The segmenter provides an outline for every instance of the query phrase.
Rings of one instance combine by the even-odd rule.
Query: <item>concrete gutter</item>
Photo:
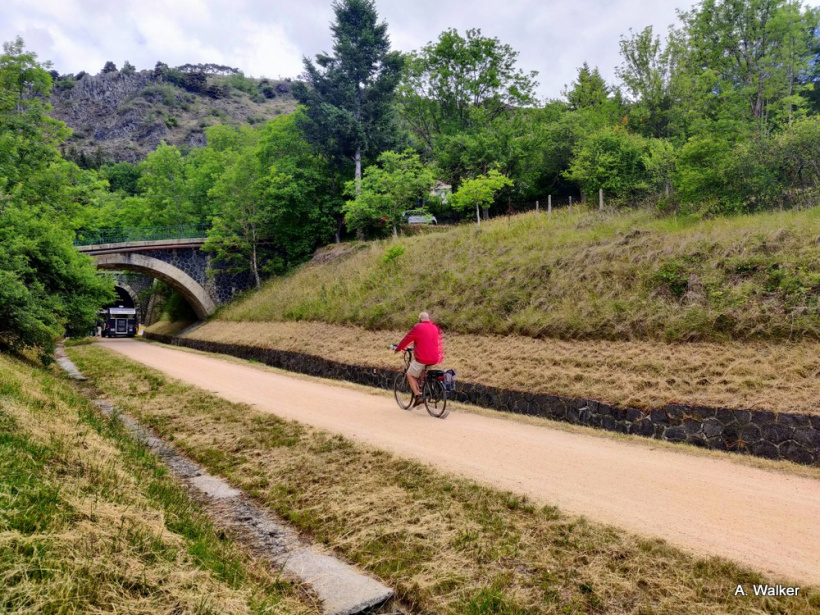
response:
[[[105,415],[122,423],[128,431],[162,459],[171,471],[205,507],[216,524],[227,528],[264,560],[309,586],[322,602],[322,612],[328,615],[354,615],[365,612],[378,613],[375,609],[393,597],[393,591],[379,582],[302,539],[297,532],[222,479],[208,474],[202,467],[179,453],[172,447],[135,421],[102,400],[93,400]],[[60,346],[57,351],[58,363],[73,379],[86,380]]]

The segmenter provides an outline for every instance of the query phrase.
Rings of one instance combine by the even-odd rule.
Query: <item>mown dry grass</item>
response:
[[[521,336],[482,336],[447,332],[445,336],[446,366],[455,368],[460,379],[501,387],[582,397],[591,397],[635,407],[653,407],[675,401],[711,406],[820,414],[820,343],[813,341],[794,342],[744,342],[671,344],[641,341],[626,342],[538,340]],[[361,327],[337,325],[317,322],[251,322],[239,323],[217,320],[208,323],[192,332],[190,338],[302,352],[337,361],[375,367],[400,368],[400,360],[386,347],[402,338],[404,330],[367,330]]]
[[[674,217],[660,218],[646,210],[617,214],[583,211],[571,217],[564,211],[555,211],[551,222],[545,215],[527,214],[484,224],[480,230],[465,224],[447,232],[401,238],[404,254],[386,263],[383,258],[393,240],[371,242],[345,259],[304,266],[289,276],[270,280],[263,289],[220,311],[218,319],[233,321],[312,320],[382,329],[403,328],[421,309],[429,309],[446,328],[453,332],[507,335],[518,334],[536,338],[689,341],[720,341],[728,339],[791,339],[820,337],[820,208],[807,211],[763,214],[703,221]]]
[[[0,587],[0,611],[7,613],[88,613],[115,612],[140,614],[277,613],[309,612],[288,584],[277,581],[276,574],[261,567],[233,543],[222,538],[199,509],[169,477],[163,466],[123,432],[117,423],[100,419],[89,401],[64,380],[21,361],[0,355]]]
[[[419,613],[616,613],[814,613],[820,606],[820,592],[807,588],[801,598],[734,599],[733,592],[738,583],[759,582],[763,576],[716,558],[702,559],[689,556],[657,540],[647,540],[579,518],[569,518],[550,506],[538,508],[522,498],[439,473],[431,468],[230,402],[173,380],[98,346],[71,348],[70,353],[81,369],[117,404],[176,443],[213,472],[222,474],[297,526],[386,581]]]

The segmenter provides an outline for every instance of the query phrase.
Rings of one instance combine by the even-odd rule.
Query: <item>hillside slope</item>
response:
[[[423,309],[428,309],[448,331],[564,339],[695,341],[820,338],[820,209],[699,221],[686,218],[660,218],[647,211],[613,214],[555,212],[552,219],[534,213],[485,223],[480,230],[468,224],[443,232],[403,238],[396,244],[389,240],[361,244],[341,257],[316,259],[287,277],[272,279],[263,289],[223,309],[216,318],[231,321],[287,321],[310,320],[363,326],[372,329],[402,329]]]
[[[163,141],[171,145],[201,146],[205,144],[204,127],[215,124],[235,125],[261,123],[283,113],[292,112],[296,107],[289,80],[271,81],[246,78],[241,73],[230,75],[207,75],[200,73],[183,73],[175,69],[164,71],[119,71],[105,72],[95,75],[65,76],[55,79],[52,97],[52,116],[65,122],[75,133],[63,147],[64,155],[91,166],[108,161],[138,162]]]

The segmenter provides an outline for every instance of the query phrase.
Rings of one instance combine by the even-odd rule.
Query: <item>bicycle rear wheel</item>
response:
[[[414,401],[414,395],[405,374],[401,373],[396,376],[394,383],[394,394],[396,401],[400,408],[407,410],[412,408]]]
[[[424,400],[425,406],[429,414],[437,418],[446,418],[448,413],[447,408],[447,392],[443,383],[437,380],[430,380],[425,385],[425,393]]]

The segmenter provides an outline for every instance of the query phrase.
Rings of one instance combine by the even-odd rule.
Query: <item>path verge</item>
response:
[[[247,498],[240,490],[235,489],[223,480],[206,472],[196,463],[182,456],[172,447],[128,416],[116,411],[114,407],[102,400],[94,400],[102,413],[110,419],[119,420],[129,432],[160,458],[176,477],[205,504],[217,524],[234,529],[246,545],[263,560],[307,584],[316,594],[322,604],[322,612],[328,615],[353,615],[367,611],[373,613],[375,608],[387,602],[393,595],[392,590],[303,540],[295,531]],[[86,379],[60,348],[60,366],[72,377],[78,380]]]

